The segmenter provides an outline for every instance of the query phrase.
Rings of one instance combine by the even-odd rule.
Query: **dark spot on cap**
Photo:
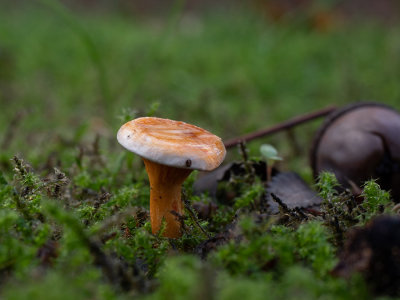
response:
[[[130,136],[130,135],[128,135],[127,137],[129,140]]]
[[[187,159],[185,163],[186,167],[190,167],[192,163],[192,162],[189,158],[188,161]]]

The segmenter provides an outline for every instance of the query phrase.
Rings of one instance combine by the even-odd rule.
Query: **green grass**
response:
[[[330,105],[342,105],[360,100],[372,100],[388,104],[400,110],[400,58],[400,27],[358,22],[343,24],[325,32],[316,31],[301,23],[272,24],[252,11],[219,11],[206,14],[183,16],[177,25],[168,18],[146,19],[104,11],[91,14],[51,7],[48,1],[33,1],[17,8],[0,4],[0,164],[0,299],[128,299],[135,297],[162,299],[203,299],[211,295],[218,299],[257,299],[269,294],[275,299],[294,299],[300,295],[310,299],[364,299],[369,297],[363,280],[357,276],[348,281],[332,277],[328,271],[338,262],[332,229],[319,219],[309,222],[291,221],[292,226],[274,225],[274,218],[258,224],[252,217],[262,190],[258,180],[241,184],[240,193],[231,207],[220,205],[217,216],[200,224],[212,235],[220,233],[238,215],[237,233],[245,237],[238,242],[230,242],[211,253],[206,261],[193,254],[205,237],[192,219],[186,220],[188,230],[182,238],[174,242],[150,233],[146,212],[149,194],[146,175],[139,158],[118,146],[115,136],[122,123],[136,116],[150,115],[186,121],[207,129],[226,139],[275,124],[291,117]],[[307,154],[313,134],[319,123],[315,122],[295,129],[302,152],[294,153],[284,133],[249,144],[250,157],[259,156],[259,143],[272,143],[284,158],[282,167],[296,171],[310,179]],[[365,220],[371,218],[388,197],[370,182]],[[109,270],[98,261],[104,259],[122,267],[133,281],[126,291],[116,265]],[[337,195],[329,195],[332,189],[326,181],[325,193],[335,201],[335,211],[344,212]],[[39,252],[49,249],[49,262],[43,262]],[[11,160],[15,154],[31,164],[32,169],[17,159]],[[57,241],[56,250],[52,251],[48,241]],[[239,157],[233,149],[227,161]],[[190,200],[200,200],[190,194],[190,187],[186,184]],[[55,166],[65,175],[55,172]]]
[[[139,115],[145,115],[152,103],[159,103],[157,116],[187,121],[204,127],[227,139],[253,130],[269,126],[298,114],[304,113],[329,105],[341,105],[360,100],[373,100],[399,107],[400,88],[397,81],[400,71],[398,55],[400,47],[399,26],[387,27],[365,23],[344,25],[322,33],[297,24],[278,26],[250,13],[215,14],[187,17],[173,30],[167,30],[168,23],[162,19],[146,21],[112,15],[82,15],[70,13],[69,18],[64,18],[46,6],[34,2],[27,7],[1,12],[0,36],[2,41],[1,50],[6,53],[4,77],[10,94],[1,96],[5,112],[0,122],[3,129],[18,110],[26,110],[26,115],[21,122],[21,132],[11,153],[18,149],[23,156],[31,156],[32,148],[42,147],[43,140],[58,135],[68,138],[74,137],[77,128],[82,128],[84,138],[100,131],[111,141],[121,122],[117,117],[124,108],[137,110]],[[92,43],[105,74],[100,74],[91,48]],[[29,152],[20,150],[27,139],[31,139]],[[305,127],[306,137],[310,136],[314,127]],[[105,80],[107,84],[106,96],[102,84]]]

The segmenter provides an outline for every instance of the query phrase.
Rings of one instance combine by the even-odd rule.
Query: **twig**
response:
[[[239,146],[240,152],[242,156],[244,162],[247,163],[248,161],[247,149],[245,145],[244,141],[239,141]]]
[[[308,218],[306,214],[305,214],[301,208],[297,207],[294,209],[297,214],[301,217],[306,220],[308,220]]]
[[[272,198],[282,209],[284,213],[287,213],[292,216],[296,216],[297,215],[293,213],[292,210],[291,211],[285,203],[283,203],[283,202],[280,198],[273,193],[270,193]]]
[[[225,147],[228,149],[233,147],[238,144],[242,142],[246,142],[251,141],[258,138],[273,134],[283,130],[288,129],[293,127],[307,122],[327,115],[335,110],[336,108],[331,106],[314,112],[298,116],[291,119],[278,124],[266,129],[261,130],[231,139],[225,142]]]
[[[286,131],[287,138],[291,146],[291,149],[293,149],[293,154],[294,156],[298,156],[301,155],[303,149],[300,144],[296,137],[294,130],[291,128],[287,130]]]
[[[189,213],[189,214],[191,218],[202,232],[209,240],[211,237],[207,232],[201,225],[198,221],[196,215],[193,211],[188,200],[186,199],[184,199],[185,208],[186,208]]]

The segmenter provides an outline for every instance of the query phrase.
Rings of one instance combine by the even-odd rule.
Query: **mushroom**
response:
[[[367,180],[376,179],[383,189],[391,190],[392,197],[398,202],[400,197],[400,114],[391,107],[378,103],[361,102],[344,107],[330,114],[315,136],[311,153],[311,163],[315,178],[322,171],[330,171],[334,173],[343,187],[358,191],[360,186]]]
[[[226,151],[223,143],[220,138],[203,129],[196,126],[179,121],[152,117],[141,117],[125,123],[119,130],[117,134],[117,141],[128,150],[137,154],[143,159],[150,183],[150,216],[153,235],[161,229],[163,218],[167,224],[163,235],[170,238],[178,238],[181,234],[181,223],[178,216],[184,215],[181,198],[181,186],[184,181],[193,170],[211,171],[220,165],[225,157]]]

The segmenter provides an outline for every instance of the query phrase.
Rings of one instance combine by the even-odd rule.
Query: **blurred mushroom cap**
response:
[[[376,178],[383,189],[391,190],[393,198],[399,200],[400,196],[400,114],[390,107],[376,103],[357,103],[338,110],[329,115],[315,136],[311,152],[311,163],[315,178],[322,171],[329,171],[334,173],[343,187],[349,188],[354,184],[361,186],[365,181]]]
[[[117,134],[117,138],[119,143],[128,150],[137,154],[151,161],[161,164],[180,168],[204,170],[210,170],[214,169],[220,165],[225,157],[226,151],[223,143],[220,138],[201,128],[184,122],[152,117],[143,117],[125,123],[119,130]]]

